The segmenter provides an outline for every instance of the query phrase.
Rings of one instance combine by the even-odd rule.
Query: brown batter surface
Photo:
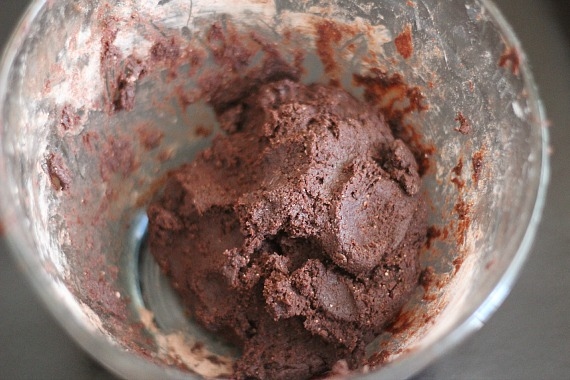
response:
[[[287,79],[261,86],[251,94],[219,111],[218,118],[225,133],[216,137],[211,147],[202,152],[195,160],[172,173],[162,194],[149,208],[151,251],[169,277],[193,317],[208,329],[222,335],[242,348],[243,354],[234,365],[237,379],[301,379],[323,374],[344,362],[353,370],[363,362],[365,346],[393,320],[418,284],[420,270],[418,254],[427,237],[426,207],[420,187],[417,162],[406,145],[394,137],[381,115],[368,104],[361,103],[341,89],[322,85],[303,85]]]

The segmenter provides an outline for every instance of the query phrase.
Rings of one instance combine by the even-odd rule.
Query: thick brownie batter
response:
[[[353,369],[362,362],[366,345],[392,321],[417,285],[420,271],[418,253],[427,238],[426,207],[421,194],[417,163],[406,145],[394,137],[382,117],[370,105],[360,102],[341,89],[322,85],[304,85],[288,80],[261,85],[257,91],[220,111],[218,117],[225,134],[216,137],[211,147],[202,152],[197,159],[173,172],[161,196],[149,206],[151,251],[170,278],[194,318],[210,330],[221,334],[242,348],[244,353],[235,363],[235,377],[241,379],[301,379],[325,373],[342,359]]]

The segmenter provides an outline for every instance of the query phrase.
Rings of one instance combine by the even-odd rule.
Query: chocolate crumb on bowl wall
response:
[[[73,109],[71,105],[67,105],[62,108],[61,114],[61,123],[60,121],[61,126],[64,131],[70,131],[76,128],[80,122],[80,116]]]
[[[513,75],[519,75],[520,65],[520,61],[521,59],[516,47],[507,47],[505,51],[498,62],[499,66],[510,70]]]
[[[53,187],[57,191],[63,191],[68,190],[72,182],[71,177],[72,175],[70,171],[67,167],[61,154],[57,153],[51,153],[46,159],[45,165],[45,169],[49,177],[51,183]]]
[[[473,181],[476,185],[478,183],[480,178],[481,178],[482,171],[484,167],[484,160],[485,148],[482,148],[482,149],[474,153],[473,157],[472,158],[472,167],[473,171],[472,176]]]
[[[456,115],[455,121],[459,122],[459,127],[456,127],[455,130],[465,135],[469,134],[471,131],[472,126],[471,125],[465,116],[460,112],[458,112],[457,117]]]
[[[413,53],[413,44],[411,26],[406,24],[405,30],[395,38],[394,42],[399,53],[405,60],[411,57]]]

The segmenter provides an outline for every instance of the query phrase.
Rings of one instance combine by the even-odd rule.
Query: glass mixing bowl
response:
[[[229,85],[251,86],[293,72],[304,82],[336,83],[363,100],[376,102],[418,153],[425,171],[423,189],[430,198],[430,239],[421,257],[426,270],[418,290],[395,324],[369,346],[367,364],[355,376],[392,379],[410,377],[482,325],[507,295],[529,251],[542,210],[548,178],[547,136],[544,113],[524,54],[510,27],[490,1],[350,1],[244,0],[235,2],[195,0],[59,1],[37,0],[30,6],[3,55],[0,74],[0,195],[3,224],[14,254],[44,302],[73,338],[86,350],[116,374],[129,378],[186,378],[227,375],[235,351],[192,323],[184,314],[175,295],[149,255],[145,240],[147,219],[143,211],[169,170],[189,160],[209,143],[219,127],[208,100],[223,96]]]

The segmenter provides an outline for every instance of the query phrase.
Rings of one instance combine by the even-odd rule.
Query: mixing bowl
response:
[[[367,362],[353,377],[405,378],[420,370],[482,325],[506,297],[531,247],[543,205],[548,178],[547,136],[544,113],[524,54],[510,27],[490,1],[354,1],[242,0],[237,2],[193,0],[57,1],[34,0],[4,52],[0,74],[0,203],[7,238],[15,256],[46,305],[79,344],[113,372],[127,378],[182,378],[230,376],[232,358],[240,353],[191,322],[151,256],[146,245],[146,206],[163,183],[168,171],[192,159],[219,131],[211,100],[222,101],[232,88],[252,89],[260,83],[290,76],[307,83],[328,83],[342,87],[364,101],[374,103],[417,154],[424,175],[423,190],[430,201],[429,240],[420,257],[425,268],[418,289],[395,323],[368,346]]]

